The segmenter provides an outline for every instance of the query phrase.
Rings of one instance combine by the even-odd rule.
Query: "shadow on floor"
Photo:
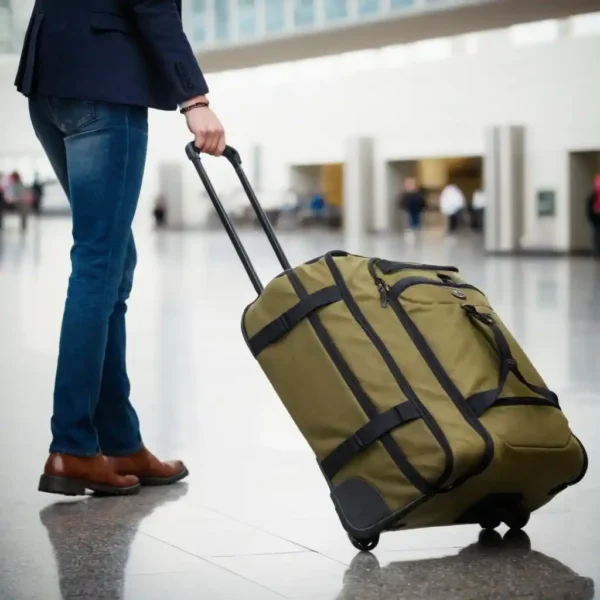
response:
[[[594,600],[594,584],[591,578],[581,577],[558,561],[532,549],[529,538],[525,532],[508,532],[503,539],[496,531],[483,531],[478,542],[466,547],[456,555],[435,559],[400,562],[393,562],[382,568],[374,554],[361,554],[354,559],[344,577],[344,587],[337,600],[414,600],[425,598],[432,600]]]

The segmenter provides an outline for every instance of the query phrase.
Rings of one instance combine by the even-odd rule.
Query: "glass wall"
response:
[[[390,5],[393,10],[405,9],[413,7],[415,3],[415,0],[391,0]]]
[[[231,38],[230,15],[230,3],[226,0],[219,0],[214,3],[214,38],[218,41],[227,41]]]
[[[7,53],[13,51],[13,31],[12,12],[8,0],[0,0],[0,53]]]
[[[334,22],[342,20],[348,17],[348,0],[324,0],[324,14],[325,22]]]
[[[257,34],[257,21],[256,4],[255,0],[238,0],[238,4],[239,38],[245,38],[252,37]]]
[[[315,23],[315,0],[293,0],[294,6],[294,14],[293,16],[294,26],[300,28],[305,28],[313,26]]]
[[[192,0],[192,35],[195,42],[199,44],[205,44],[209,39],[209,25],[207,0]]]
[[[382,9],[381,4],[381,0],[357,0],[357,12],[358,16],[370,16],[375,15]]]
[[[354,24],[363,19],[384,19],[394,16],[402,16],[403,12],[409,13],[414,10],[433,10],[449,6],[457,6],[463,3],[471,3],[478,0],[185,0],[191,7],[191,11],[184,11],[187,28],[195,44],[199,47],[242,43],[247,40],[278,35],[292,34],[330,26],[334,27]],[[9,0],[0,0],[0,48],[2,44],[2,6]]]
[[[265,0],[265,30],[267,34],[274,33],[278,33],[284,31],[286,24],[286,17],[285,4],[290,0]]]

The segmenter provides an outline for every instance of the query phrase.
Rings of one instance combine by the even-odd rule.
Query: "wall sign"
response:
[[[554,217],[556,214],[556,193],[552,190],[541,190],[537,192],[537,213],[538,217]]]

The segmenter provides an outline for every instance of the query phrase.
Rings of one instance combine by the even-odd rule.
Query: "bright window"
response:
[[[256,9],[255,0],[238,0],[239,35],[243,38],[252,37],[256,35],[257,29]]]
[[[325,0],[324,5],[325,21],[328,22],[337,21],[345,19],[348,15],[348,11],[347,0]]]
[[[265,29],[267,33],[272,33],[281,32],[285,27],[285,3],[290,0],[265,0]]]
[[[315,0],[294,0],[294,25],[297,27],[308,27],[314,25],[315,19]]]
[[[222,41],[231,38],[229,2],[226,0],[219,0],[214,3],[215,27],[215,38]]]

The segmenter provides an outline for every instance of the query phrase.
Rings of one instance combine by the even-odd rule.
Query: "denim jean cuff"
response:
[[[138,452],[144,448],[143,442],[139,442],[137,445],[126,449],[120,448],[113,448],[115,449],[105,447],[101,448],[101,451],[104,456],[115,457],[124,457],[129,456]]]
[[[98,455],[98,451],[97,448],[92,449],[88,450],[84,450],[80,448],[70,448],[66,446],[61,446],[52,444],[49,449],[49,453],[57,453],[86,458],[90,457],[94,457]]]

